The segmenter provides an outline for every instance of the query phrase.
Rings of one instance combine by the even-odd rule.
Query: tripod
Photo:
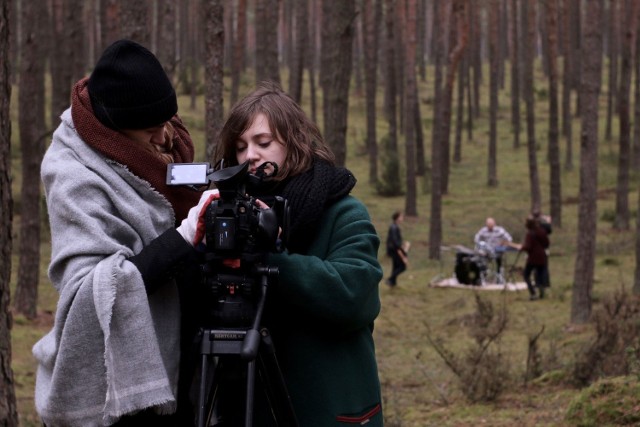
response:
[[[277,359],[274,346],[269,331],[261,326],[261,322],[270,275],[277,275],[277,269],[266,267],[257,267],[257,272],[260,276],[260,293],[255,316],[252,325],[249,329],[229,328],[201,329],[199,336],[200,342],[201,366],[197,418],[197,427],[209,427],[212,419],[217,417],[217,404],[221,395],[225,392],[223,385],[219,379],[226,362],[236,366],[246,364],[246,384],[244,422],[245,427],[251,427],[253,424],[256,372],[261,379],[270,409],[277,426],[298,426],[290,398]],[[238,414],[232,414],[231,418],[237,417]],[[210,370],[211,365],[215,365],[213,371]],[[233,426],[238,424],[232,420]]]

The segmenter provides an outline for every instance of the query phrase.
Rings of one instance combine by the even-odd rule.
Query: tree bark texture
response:
[[[498,97],[499,76],[498,27],[499,0],[493,0],[489,5],[489,25],[488,29],[489,33],[490,79],[489,100],[489,123],[490,127],[489,134],[487,172],[487,186],[494,187],[498,186],[497,168],[497,123]]]
[[[618,83],[618,70],[620,34],[618,23],[620,19],[619,10],[624,8],[618,7],[619,1],[614,0],[610,0],[609,5],[609,13],[608,18],[609,22],[608,29],[608,57],[609,61],[608,66],[608,76],[607,109],[605,131],[605,138],[608,142],[612,137],[612,122],[614,114],[614,106],[616,103]]]
[[[234,105],[239,97],[239,90],[241,74],[244,72],[245,65],[247,22],[247,0],[239,0],[238,3],[236,17],[237,27],[235,33],[235,37],[233,41],[233,54],[231,68],[231,84],[230,105]]]
[[[44,87],[45,47],[41,40],[46,36],[43,29],[47,17],[35,3],[28,2],[22,5],[22,38],[18,106],[22,168],[18,281],[13,305],[16,311],[31,319],[37,316],[37,300],[40,269],[40,234],[41,229],[40,200],[40,166],[44,152],[46,133],[45,128]]]
[[[563,5],[562,16],[564,25],[563,40],[563,76],[562,99],[562,133],[566,142],[564,169],[569,171],[573,169],[573,141],[571,104],[572,82],[572,76],[574,65],[573,51],[571,47],[571,2],[574,0],[562,0]]]
[[[620,83],[619,91],[617,95],[619,122],[619,140],[618,167],[616,191],[616,205],[614,222],[613,227],[618,230],[628,230],[630,226],[629,192],[630,182],[631,144],[630,99],[632,68],[632,47],[634,38],[636,34],[634,23],[637,23],[636,15],[638,10],[638,0],[632,0],[629,7],[623,6],[625,23],[622,43],[621,58]]]
[[[207,161],[212,162],[218,136],[223,124],[223,64],[224,34],[223,17],[224,13],[223,0],[203,0],[202,11],[205,18],[205,123],[206,157]]]
[[[521,128],[520,105],[520,56],[519,52],[520,46],[519,28],[518,23],[518,5],[521,0],[512,0],[510,5],[511,27],[511,110],[513,134],[513,148],[520,148],[520,134]]]
[[[540,208],[541,204],[541,195],[537,162],[537,144],[535,132],[535,111],[534,88],[534,63],[536,48],[536,6],[537,0],[527,0],[523,3],[524,9],[523,11],[527,21],[526,33],[526,48],[524,54],[524,85],[523,90],[526,106],[527,148],[528,155],[531,209],[532,211]]]
[[[324,1],[322,7],[322,17],[321,76],[321,83],[323,95],[324,138],[336,156],[336,164],[343,166],[346,161],[346,136],[349,93],[349,86],[352,68],[352,55],[354,32],[355,2],[351,1],[331,2]]]
[[[293,41],[292,57],[289,81],[289,93],[296,102],[300,104],[302,97],[302,87],[305,59],[305,52],[307,52],[308,24],[308,1],[298,1],[294,3],[295,11],[295,41]]]
[[[577,251],[574,274],[571,314],[571,323],[586,323],[590,319],[592,307],[592,293],[594,278],[597,220],[598,132],[598,105],[602,74],[602,39],[601,18],[602,10],[600,1],[585,2],[586,10],[584,32],[582,41],[585,53],[581,59],[581,137],[579,193]]]
[[[256,14],[256,62],[255,66],[256,70],[256,80],[258,83],[264,80],[270,80],[276,83],[280,84],[280,80],[278,56],[278,21],[279,13],[278,0],[261,0],[255,2]]]
[[[557,30],[558,0],[546,0],[546,10],[548,49],[549,105],[548,155],[550,174],[550,214],[553,220],[554,225],[558,227],[562,227],[561,173],[559,143],[559,119],[558,96],[558,78],[557,65],[558,47]]]
[[[148,26],[148,6],[147,2],[136,0],[119,0],[120,6],[119,11],[120,25],[119,38],[128,38],[144,46],[150,46],[150,32]],[[111,42],[116,41],[111,39]]]
[[[364,0],[363,8],[363,12],[365,40],[364,52],[365,62],[364,66],[365,78],[366,116],[366,144],[369,160],[369,183],[376,186],[378,179],[378,154],[376,124],[376,105],[377,81],[379,34],[378,28],[380,27],[381,13],[381,0]]]
[[[443,167],[442,163],[443,151],[441,144],[443,139],[440,136],[443,128],[438,124],[441,123],[442,99],[442,65],[444,53],[444,38],[442,28],[442,19],[444,6],[442,0],[434,0],[433,6],[434,12],[434,98],[431,157],[431,193],[429,227],[429,259],[435,260],[439,260],[441,255],[440,250],[442,239],[442,183]]]
[[[414,217],[418,214],[417,210],[416,167],[416,146],[415,141],[417,133],[416,127],[415,114],[417,95],[416,68],[415,58],[416,52],[416,8],[417,10],[416,0],[408,0],[405,7],[403,31],[406,49],[405,60],[405,95],[404,100],[405,122],[405,178],[406,186],[405,209],[405,215]]]
[[[11,64],[9,53],[9,28],[11,4],[11,0],[0,0],[0,58],[5,58],[0,64],[0,397],[0,426],[11,427],[18,425],[18,419],[14,378],[11,366],[11,358],[12,354],[11,339],[12,318],[9,310],[12,243],[12,212],[11,175],[11,129],[10,110],[11,88]]]
[[[633,122],[634,122],[632,142],[632,147],[631,170],[635,171],[640,169],[640,33],[636,32],[635,38],[634,71],[634,118]],[[640,13],[638,13],[636,27],[640,24]]]
[[[158,38],[157,56],[170,80],[175,83],[176,82],[175,75],[177,71],[177,58],[176,43],[177,31],[176,24],[177,16],[176,12],[179,4],[171,0],[163,0],[158,3],[158,26],[157,30]]]

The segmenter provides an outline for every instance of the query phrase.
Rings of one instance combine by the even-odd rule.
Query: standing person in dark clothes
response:
[[[549,237],[552,233],[552,220],[551,216],[542,214],[539,209],[535,209],[532,213],[533,218],[537,221],[540,226],[545,230]],[[548,266],[545,270],[545,277],[544,282],[550,287],[549,269]],[[548,246],[545,251],[548,259],[550,252]]]
[[[391,257],[392,261],[392,272],[390,276],[386,281],[387,286],[395,287],[397,284],[397,277],[406,270],[408,262],[407,254],[403,246],[403,241],[400,226],[404,219],[404,216],[401,212],[397,211],[392,215],[392,222],[389,228],[386,244],[387,251],[387,255]]]
[[[525,224],[527,231],[523,245],[512,245],[517,248],[527,253],[527,259],[523,275],[529,291],[531,301],[538,298],[535,290],[537,287],[539,294],[539,298],[544,298],[544,289],[549,286],[548,263],[546,250],[549,246],[549,239],[546,231],[539,223],[536,219],[531,216],[527,219]],[[531,280],[531,273],[534,273],[535,283],[535,288]]]
[[[547,235],[551,235],[552,233],[552,220],[550,216],[548,215],[544,215],[540,212],[541,211],[537,209],[532,212],[533,219],[534,219],[538,222],[540,226],[544,228],[547,233]]]

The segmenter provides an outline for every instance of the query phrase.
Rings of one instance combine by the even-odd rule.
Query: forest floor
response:
[[[449,190],[443,198],[443,239],[440,259],[429,259],[428,252],[430,199],[428,179],[418,178],[418,216],[408,216],[402,226],[403,237],[412,242],[409,270],[400,276],[396,289],[380,284],[382,308],[374,330],[387,426],[553,426],[633,424],[630,417],[598,419],[598,411],[578,410],[593,390],[572,386],[571,374],[577,358],[594,337],[594,324],[574,325],[570,321],[577,230],[578,168],[562,171],[563,193],[562,225],[556,217],[551,242],[550,272],[552,285],[545,299],[530,302],[527,291],[508,292],[429,287],[434,277],[451,277],[454,271],[456,245],[471,246],[475,233],[490,215],[510,231],[517,243],[523,240],[524,222],[530,206],[526,145],[515,150],[508,123],[508,103],[505,98],[499,115],[498,154],[498,187],[487,187],[486,176],[488,130],[486,124],[477,126],[472,140],[463,139],[463,161],[451,165]],[[611,219],[615,201],[616,147],[612,142],[601,142],[600,157],[596,267],[593,293],[594,311],[600,309],[604,300],[616,292],[631,290],[635,266],[635,233],[612,231]],[[43,236],[38,319],[31,321],[15,315],[12,336],[13,367],[21,422],[23,426],[40,426],[33,405],[35,369],[30,347],[52,327],[57,295],[46,275],[50,249],[46,227]],[[499,392],[491,401],[471,401],[463,392],[468,385],[455,374],[435,349],[435,342],[460,361],[473,347],[473,320],[478,308],[477,294],[496,313],[504,313],[507,327],[491,348]],[[406,208],[404,196],[381,198],[368,182],[368,162],[364,145],[364,100],[354,97],[350,100],[347,165],[359,180],[353,194],[366,204],[383,243],[393,210]],[[627,392],[638,389],[639,372],[599,389],[600,398],[610,392],[624,390],[616,399],[619,410],[640,413],[640,393]],[[538,160],[544,211],[548,210],[549,166],[546,160],[546,100],[541,96],[537,132],[540,137]],[[198,146],[198,153],[203,153],[203,109],[190,110],[188,97],[180,96],[180,111]],[[539,375],[525,381],[530,339],[539,334],[537,348]],[[14,164],[14,196],[19,195],[20,181],[19,149],[16,141],[12,153]],[[427,110],[424,114],[425,144],[430,145],[431,115]],[[381,245],[379,258],[387,276],[391,264]],[[19,199],[14,224],[14,243],[19,241]],[[16,254],[12,259],[14,284],[19,259]],[[629,206],[638,206],[635,189],[630,195]],[[378,131],[381,137],[385,128],[381,119]],[[579,151],[579,141],[573,141],[574,153]],[[574,125],[574,135],[579,135],[577,118]],[[513,257],[505,261],[510,265],[517,261]],[[427,96],[420,99],[428,107]]]

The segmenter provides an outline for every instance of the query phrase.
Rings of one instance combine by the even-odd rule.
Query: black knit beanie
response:
[[[104,125],[114,130],[150,128],[166,122],[176,114],[178,109],[175,91],[160,62],[148,49],[130,40],[120,40],[107,47],[98,61],[89,79],[88,90],[95,116]]]

